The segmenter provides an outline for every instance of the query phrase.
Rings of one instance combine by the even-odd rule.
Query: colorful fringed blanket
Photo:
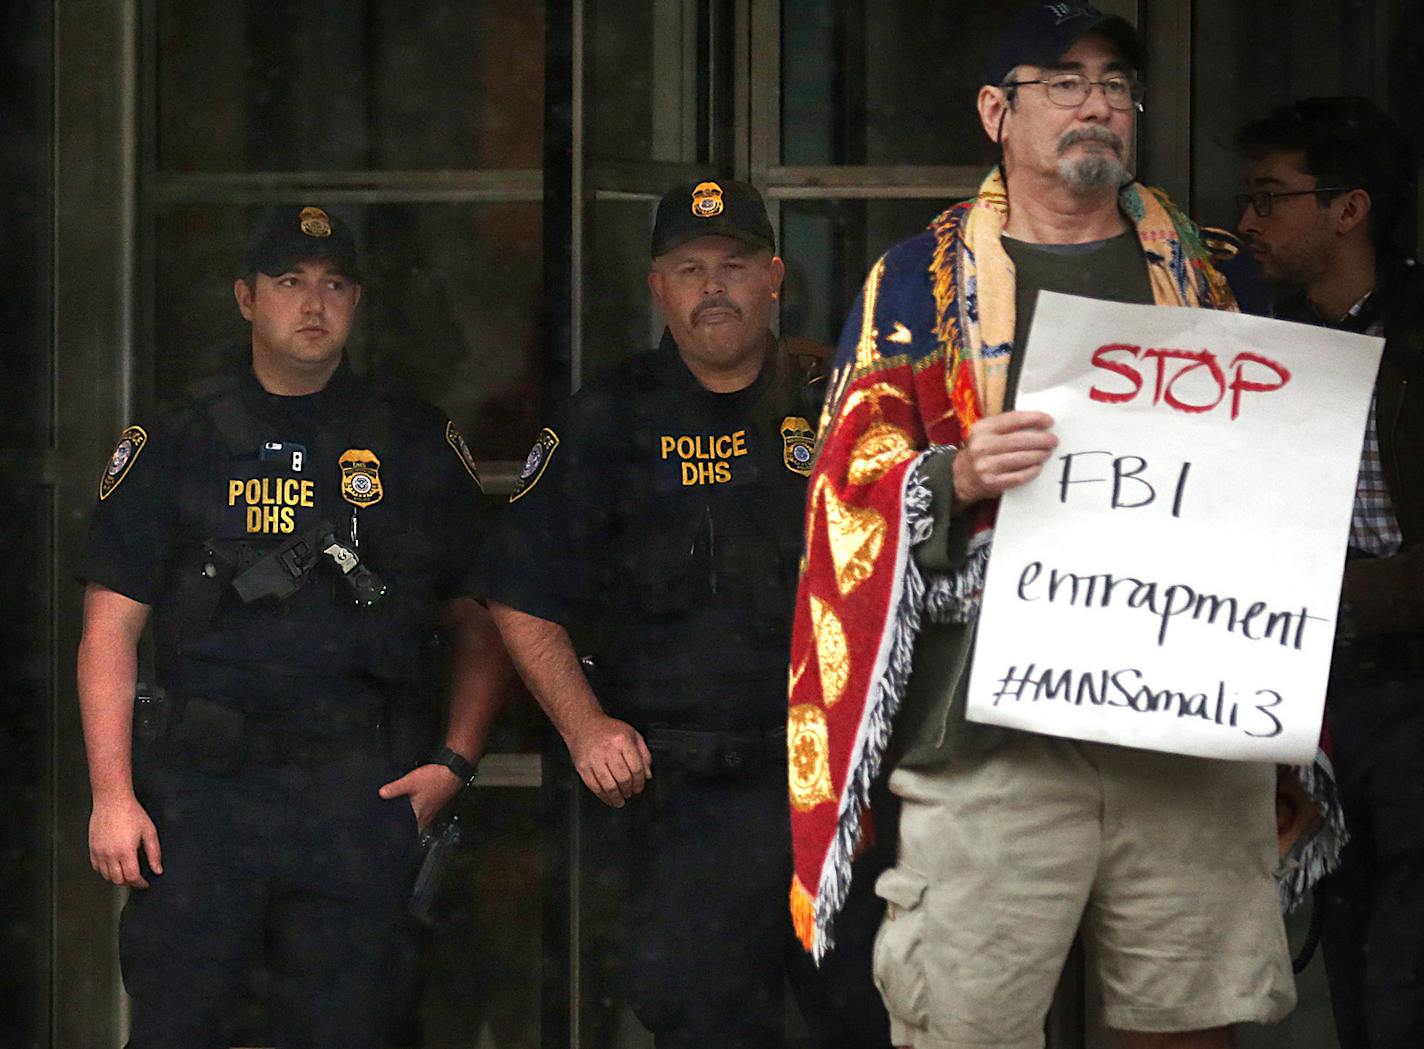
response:
[[[795,865],[790,904],[799,936],[818,960],[831,945],[831,923],[845,901],[871,782],[877,777],[910,671],[912,653],[922,616],[962,624],[976,615],[996,503],[973,507],[971,555],[960,572],[925,578],[908,553],[929,531],[928,490],[915,479],[915,467],[933,446],[959,446],[978,418],[1001,411],[1014,332],[1014,270],[1000,240],[1009,209],[1005,188],[997,170],[987,177],[976,198],[947,209],[921,234],[891,249],[873,268],[845,327],[820,428],[819,453],[809,488],[806,545],[793,629],[788,738]],[[1161,192],[1132,183],[1122,189],[1118,203],[1140,238],[1157,304],[1236,309],[1235,300],[1192,224]]]

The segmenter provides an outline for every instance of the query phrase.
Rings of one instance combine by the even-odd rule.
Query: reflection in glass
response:
[[[788,269],[781,316],[782,333],[832,345],[838,341],[841,327],[871,265],[894,244],[922,230],[934,216],[954,202],[948,200],[896,199],[892,200],[843,200],[787,201],[782,204],[781,251]]]
[[[51,739],[50,710],[52,691],[50,625],[53,599],[50,587],[52,498],[40,487],[11,487],[6,497],[12,526],[0,531],[0,562],[8,566],[4,612],[0,616],[0,629],[6,639],[6,681],[0,696],[0,783],[6,802],[0,821],[0,859],[6,873],[6,891],[0,898],[0,950],[7,961],[0,969],[0,1025],[6,1045],[38,1047],[48,1036],[51,897],[49,755]]]
[[[671,161],[696,161],[699,140],[702,87],[698,78],[699,50],[706,43],[697,0],[587,0],[584,18],[589,31],[586,43],[587,150],[590,158]]]
[[[655,347],[662,331],[661,320],[656,316],[647,282],[652,223],[656,207],[655,200],[599,200],[588,208],[587,241],[583,359],[582,369],[584,381],[628,356]]]
[[[782,6],[782,163],[789,165],[858,164],[965,165],[991,161],[993,154],[974,109],[990,42],[1015,6],[1006,4],[947,4],[937,0],[806,0]]]
[[[538,168],[542,163],[544,5],[536,0],[488,0],[410,4],[387,0],[317,5],[288,0],[159,0],[156,26],[157,166],[164,171],[202,172]]]
[[[51,336],[49,303],[52,287],[50,248],[51,196],[51,142],[52,60],[48,5],[8,4],[0,18],[0,85],[5,103],[7,137],[0,168],[7,191],[6,207],[0,213],[0,269],[6,293],[0,301],[0,331],[5,332],[6,352],[0,355],[0,446],[38,448],[49,445]]]
[[[440,897],[435,927],[424,934],[420,1000],[417,1010],[424,1039],[416,1045],[484,1049],[540,1049],[541,993],[540,986],[543,864],[541,858],[541,802],[536,790],[487,788],[467,791],[458,806],[465,835]]]

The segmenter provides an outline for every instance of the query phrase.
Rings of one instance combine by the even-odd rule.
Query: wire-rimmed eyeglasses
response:
[[[1064,73],[1038,79],[1002,82],[1001,87],[1018,87],[1036,84],[1044,85],[1049,101],[1062,108],[1076,108],[1087,100],[1093,87],[1101,87],[1108,105],[1115,110],[1128,110],[1141,103],[1145,93],[1145,86],[1131,77],[1120,75],[1110,76],[1098,81],[1091,80],[1085,75],[1077,73]]]
[[[1265,218],[1272,214],[1274,198],[1345,192],[1345,188],[1324,186],[1303,190],[1270,191],[1262,190],[1235,195],[1235,201],[1238,212],[1244,212],[1248,204],[1258,217]]]

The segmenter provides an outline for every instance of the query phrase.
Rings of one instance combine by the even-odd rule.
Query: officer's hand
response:
[[[142,876],[138,854],[141,847],[153,874],[162,874],[161,852],[156,827],[136,798],[132,794],[116,799],[96,799],[89,824],[90,865],[113,885],[126,885],[132,888],[147,888],[150,883]]]
[[[630,724],[602,714],[587,719],[567,740],[573,764],[586,786],[606,804],[616,808],[623,806],[626,800],[641,792],[652,773],[652,756],[643,738]]]
[[[404,796],[408,798],[417,820],[418,828],[423,831],[436,816],[452,801],[463,785],[454,772],[444,765],[428,764],[419,766],[403,776],[382,786],[377,793],[384,799],[389,800]]]
[[[969,439],[956,455],[952,466],[956,504],[962,507],[997,496],[1036,477],[1059,440],[1050,431],[1054,419],[1045,413],[1037,411],[1012,411],[980,419],[972,428]]]

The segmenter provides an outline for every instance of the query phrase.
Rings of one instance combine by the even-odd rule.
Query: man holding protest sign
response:
[[[870,784],[886,760],[894,769],[889,786],[903,800],[898,862],[876,885],[888,906],[875,953],[876,974],[900,1047],[1042,1046],[1044,1018],[1067,951],[1081,925],[1102,986],[1106,1020],[1127,1046],[1225,1049],[1232,1023],[1277,1020],[1293,1006],[1294,993],[1274,882],[1273,767],[1263,763],[1221,762],[1016,732],[965,721],[965,692],[999,495],[1033,480],[1058,446],[1051,416],[1011,408],[1038,291],[1047,290],[1130,303],[1235,309],[1235,300],[1193,225],[1162,195],[1133,182],[1129,169],[1145,49],[1130,23],[1086,7],[1035,4],[1013,22],[995,48],[977,103],[982,124],[1004,156],[974,199],[943,212],[924,233],[891,249],[872,269],[843,336],[808,504],[807,549],[793,634],[789,742],[796,866],[791,905],[804,943],[820,957],[829,947],[831,921],[845,898]]]
[[[1424,440],[1424,407],[1417,392],[1424,379],[1424,280],[1395,247],[1396,235],[1414,194],[1415,167],[1411,145],[1396,123],[1363,98],[1316,98],[1299,101],[1241,129],[1235,145],[1247,163],[1248,193],[1241,195],[1240,231],[1270,280],[1288,290],[1276,311],[1283,319],[1387,337],[1359,467],[1326,717],[1350,840],[1337,873],[1321,885],[1322,942],[1341,1049],[1394,1049],[1417,1046],[1424,1023],[1424,765]]]

